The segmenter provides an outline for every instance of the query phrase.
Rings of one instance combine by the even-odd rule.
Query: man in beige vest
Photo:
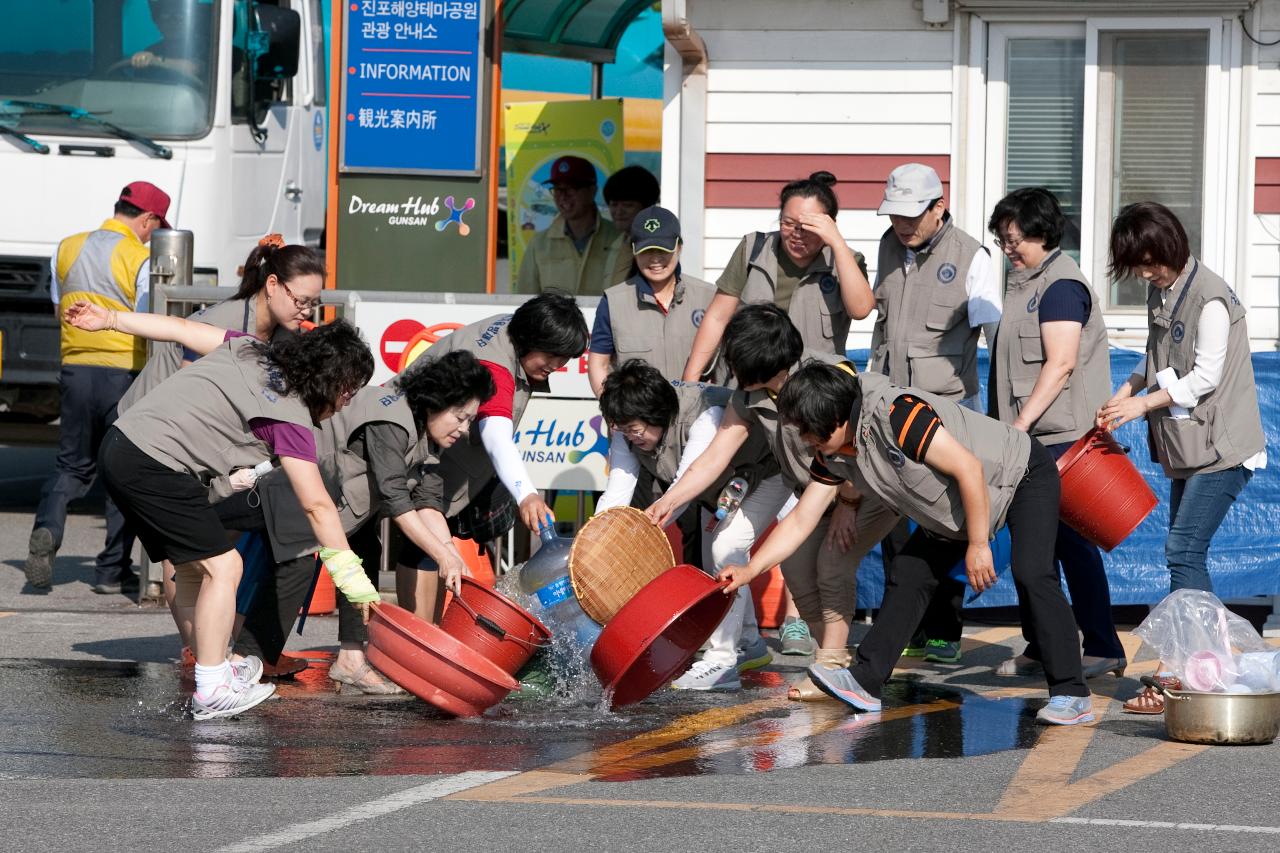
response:
[[[601,216],[596,204],[597,181],[595,166],[581,157],[562,156],[553,163],[548,181],[559,213],[546,230],[535,235],[526,248],[516,283],[517,292],[534,294],[553,289],[576,295],[600,295],[607,287],[625,280],[632,258],[623,250],[624,237],[612,223]]]
[[[988,250],[976,239],[956,228],[946,207],[942,184],[934,169],[916,162],[897,167],[889,177],[878,213],[889,217],[892,225],[881,238],[874,290],[878,314],[873,334],[870,371],[886,374],[895,384],[914,387],[978,409],[977,341],[980,327],[991,344],[1001,317],[1001,299],[996,267]],[[959,663],[962,585],[944,580],[918,631],[907,647],[907,654],[935,662]],[[909,534],[905,522],[881,543],[887,569]]]

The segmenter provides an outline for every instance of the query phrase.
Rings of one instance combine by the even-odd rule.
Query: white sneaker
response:
[[[233,678],[237,685],[241,687],[259,683],[263,670],[263,663],[257,656],[249,655],[239,661],[229,660]]]
[[[741,683],[736,665],[710,662],[704,659],[695,662],[687,672],[671,684],[673,688],[685,690],[718,691],[735,691],[741,689]]]
[[[234,679],[217,687],[210,696],[204,697],[198,693],[193,694],[191,705],[192,714],[195,720],[205,720],[214,718],[235,716],[256,706],[271,696],[275,690],[275,684],[259,684],[239,685]]]

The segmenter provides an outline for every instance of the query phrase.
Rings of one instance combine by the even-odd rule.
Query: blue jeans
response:
[[[1166,544],[1166,558],[1170,573],[1170,590],[1195,589],[1212,592],[1212,586],[1206,563],[1209,544],[1237,496],[1252,477],[1253,472],[1239,465],[1232,468],[1170,481],[1170,529]]]

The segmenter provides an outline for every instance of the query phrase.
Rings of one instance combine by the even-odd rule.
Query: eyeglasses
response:
[[[1008,240],[1000,237],[996,237],[993,242],[996,247],[1003,251],[1011,251],[1017,248],[1027,238],[1024,236]]]
[[[780,230],[787,232],[793,232],[801,230],[801,222],[798,220],[787,218],[780,218],[779,221]]]
[[[614,427],[625,437],[628,438],[638,439],[643,437],[648,429],[648,425],[642,424],[634,424],[627,426],[618,426]]]
[[[286,293],[288,297],[299,311],[309,311],[313,310],[321,304],[321,300],[317,298],[313,299],[300,299],[295,297],[288,285],[284,282],[276,279]]]

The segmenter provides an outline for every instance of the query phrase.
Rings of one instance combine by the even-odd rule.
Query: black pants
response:
[[[377,589],[382,544],[378,535],[381,524],[376,517],[370,519],[361,527],[348,537],[349,546],[361,558],[365,572]],[[362,643],[368,640],[367,628],[358,609],[339,593],[337,597],[339,625],[338,637],[340,643]]]
[[[966,585],[948,576],[940,580],[923,616],[918,625],[913,631],[911,644],[922,646],[926,640],[941,640],[949,642],[959,642],[962,636],[963,624],[962,607]],[[889,583],[895,560],[911,536],[909,520],[905,516],[881,542],[886,585]]]
[[[117,418],[116,405],[137,374],[125,369],[66,364],[60,371],[60,434],[54,474],[44,486],[32,529],[44,528],[52,531],[55,549],[60,548],[64,535],[68,503],[84,496],[89,490],[97,473],[97,461],[100,447],[107,431]],[[95,583],[108,583],[120,580],[131,568],[134,536],[114,501],[107,495],[105,502],[106,537],[103,548],[95,560]]]
[[[1028,471],[1016,490],[1006,517],[1011,539],[1012,573],[1020,601],[1025,603],[1032,635],[1041,651],[1050,695],[1088,696],[1089,692],[1083,678],[1074,618],[1060,584],[1053,554],[1058,524],[1060,481],[1053,458],[1041,444],[1032,438]],[[935,537],[918,528],[895,559],[893,571],[887,577],[884,600],[874,626],[857,649],[851,673],[863,688],[878,698],[913,629],[925,611],[940,581],[965,554],[968,543]]]

